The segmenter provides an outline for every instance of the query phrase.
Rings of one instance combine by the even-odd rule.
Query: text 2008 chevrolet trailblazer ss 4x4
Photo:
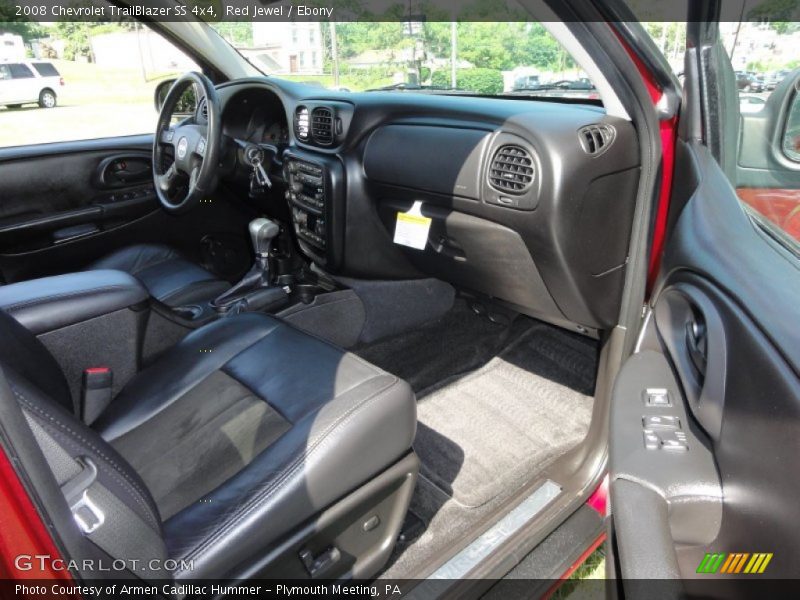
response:
[[[595,595],[622,598],[753,597],[791,593],[797,579],[800,424],[800,138],[800,29],[797,3],[695,1],[671,7],[613,0],[573,1],[292,3],[219,1],[3,2],[1,65],[49,63],[61,78],[57,105],[0,107],[0,548],[3,594],[22,597],[293,597],[569,597],[588,557],[605,556]],[[766,84],[740,99],[737,72]],[[57,8],[87,9],[57,17]]]

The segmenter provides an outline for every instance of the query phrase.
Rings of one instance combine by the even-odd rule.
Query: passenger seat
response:
[[[138,577],[181,580],[262,577],[371,577],[383,566],[397,538],[413,489],[419,464],[411,449],[416,427],[416,403],[410,385],[346,352],[264,314],[245,314],[215,322],[195,331],[129,382],[90,428],[75,418],[69,389],[59,366],[41,343],[10,316],[0,310],[0,363],[11,392],[24,414],[83,535],[83,539],[112,557],[146,561],[172,559],[179,561],[173,573],[147,571],[136,573]]]

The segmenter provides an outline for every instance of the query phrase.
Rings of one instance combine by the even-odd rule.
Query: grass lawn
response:
[[[35,104],[27,104],[20,108],[0,108],[0,147],[64,141],[69,141],[152,133],[155,127],[157,115],[154,105],[154,91],[159,82],[178,73],[143,74],[141,70],[99,66],[95,64],[60,60],[52,60],[66,84],[55,89],[59,102],[56,108],[42,109]]]
[[[134,104],[147,103],[152,106],[155,86],[166,77],[181,75],[176,72],[168,73],[144,74],[140,69],[124,69],[116,67],[103,67],[95,64],[61,60],[52,60],[65,82],[65,86],[59,91],[60,105],[112,104]]]
[[[605,563],[604,544],[597,548],[587,559],[572,575],[569,579],[560,586],[552,596],[552,600],[604,600],[605,596]]]

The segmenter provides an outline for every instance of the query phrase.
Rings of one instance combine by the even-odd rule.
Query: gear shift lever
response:
[[[281,230],[276,223],[266,218],[257,218],[250,222],[248,227],[255,256],[255,263],[240,281],[230,289],[212,301],[212,307],[221,312],[226,312],[235,305],[243,303],[247,304],[249,300],[254,300],[254,294],[260,290],[267,290],[271,285],[271,278],[269,262],[269,256],[273,242]],[[276,297],[286,293],[280,288],[274,288],[281,294],[275,293]],[[263,294],[259,296],[266,296],[260,300],[266,300],[268,295]]]
[[[251,240],[257,263],[267,259],[274,239],[279,234],[279,226],[274,222],[265,218],[257,218],[250,222],[249,229]]]

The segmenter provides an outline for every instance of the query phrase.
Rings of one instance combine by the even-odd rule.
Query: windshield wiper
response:
[[[455,88],[438,86],[434,86],[418,85],[401,83],[375,88],[367,89],[366,92],[387,91],[415,91],[434,92],[441,91],[439,92],[460,91]]]

